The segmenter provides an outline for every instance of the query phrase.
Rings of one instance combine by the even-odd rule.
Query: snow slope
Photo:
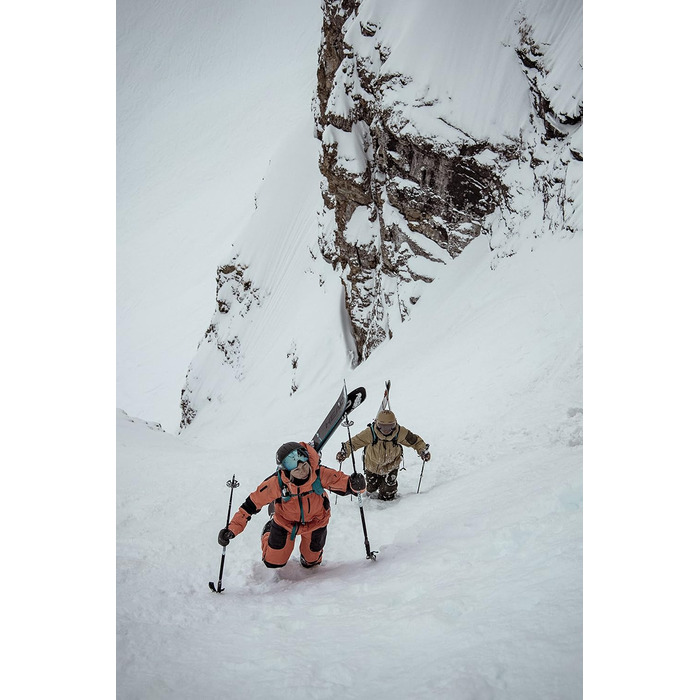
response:
[[[317,0],[298,0],[293,3],[174,0],[170,2],[119,0],[117,12],[117,405],[136,415],[159,422],[172,431],[179,424],[179,398],[189,362],[205,330],[215,295],[215,270],[255,208],[255,194],[279,144],[302,123],[307,123],[314,87],[321,12]]]
[[[147,337],[148,316],[133,307],[148,289],[124,256],[130,290],[120,298],[119,308],[145,324],[125,334],[139,344],[122,353],[129,378],[119,407],[152,421],[162,417],[129,407],[156,407],[167,384],[171,397],[184,344],[175,341],[165,367],[158,363],[158,344],[191,334],[197,318],[200,338],[208,323],[217,328],[216,342],[205,339],[189,365],[199,413],[179,438],[117,411],[117,694],[119,698],[263,697],[268,698],[491,698],[579,698],[582,693],[582,246],[580,234],[565,240],[535,238],[495,264],[488,238],[477,239],[427,287],[408,321],[364,363],[353,370],[339,280],[318,256],[319,173],[310,112],[278,129],[256,162],[255,207],[236,220],[234,248],[206,251],[210,273],[235,254],[256,290],[226,314],[215,308],[213,288],[205,301],[177,305],[179,315],[159,319],[168,332],[155,340]],[[379,550],[377,562],[366,561],[357,502],[346,498],[335,503],[322,567],[306,572],[295,557],[282,571],[267,570],[260,560],[259,535],[266,518],[261,513],[228,548],[223,596],[212,595],[207,583],[217,578],[221,551],[215,536],[224,523],[229,492],[225,484],[234,472],[241,485],[234,498],[234,508],[274,469],[273,454],[282,441],[310,439],[343,385],[367,387],[369,400],[353,415],[357,432],[374,417],[386,378],[392,380],[392,405],[400,421],[430,442],[433,460],[426,466],[419,495],[420,460],[410,451],[400,478],[400,499],[392,504],[364,503],[371,548]],[[420,22],[408,22],[403,35],[394,23],[400,3],[367,3],[366,7],[382,13],[394,45],[393,61],[416,62]],[[158,235],[134,239],[126,235],[124,249],[154,260],[163,253]],[[331,467],[342,432],[329,443],[323,461]],[[188,248],[181,239],[172,249],[172,264]],[[189,286],[173,290],[168,303],[180,300]],[[451,67],[464,64],[462,50],[451,55]],[[498,127],[488,117],[480,123],[486,133]],[[426,27],[437,32],[448,13]],[[497,112],[502,96],[494,95],[489,110]],[[215,342],[231,350],[226,363]],[[459,95],[460,119],[469,101]],[[471,66],[470,76],[483,81],[483,73]],[[193,247],[192,264],[205,265]],[[423,51],[423,68],[436,67]],[[499,24],[497,13],[487,12],[488,22]],[[274,47],[269,59],[285,60]],[[523,116],[501,113],[506,122]]]
[[[110,697],[114,680],[113,531],[113,378],[108,350],[114,328],[104,302],[112,295],[110,274],[91,255],[110,257],[95,237],[113,226],[113,95],[112,12],[96,4],[69,5],[8,5],[2,45],[9,95],[4,163],[11,178],[2,215],[8,252],[2,286],[10,332],[4,346],[5,369],[3,517],[6,573],[2,580],[5,651],[2,688],[6,697],[45,697],[59,692],[82,698]],[[586,313],[587,512],[586,543],[586,697],[689,697],[694,693],[697,619],[695,441],[698,376],[696,238],[692,234],[693,177],[683,177],[696,161],[696,142],[684,139],[680,148],[667,148],[676,131],[668,113],[692,114],[695,23],[674,12],[630,14],[629,8],[605,8],[605,14],[586,6],[588,117],[587,186]],[[126,697],[177,697],[171,689],[190,670],[182,695],[195,684],[225,687],[219,696],[238,697],[237,689],[254,685],[246,634],[285,634],[286,650],[266,639],[254,668],[266,665],[296,692],[288,667],[311,643],[285,632],[301,618],[270,610],[235,574],[255,569],[258,517],[229,554],[224,597],[200,592],[218,571],[220,550],[213,541],[228,500],[224,483],[239,452],[210,452],[117,415],[119,503],[119,578],[129,582],[130,599],[120,591],[118,669]],[[445,678],[465,684],[469,667],[486,669],[484,686],[512,676],[497,667],[512,645],[488,638],[510,624],[474,576],[507,565],[518,542],[535,555],[535,542],[503,527],[493,539],[492,566],[486,566],[489,533],[468,542],[456,574],[464,577],[467,561],[476,561],[468,586],[457,587],[446,618],[425,621],[422,610],[437,610],[419,576],[428,566],[397,581],[391,591],[405,603],[412,587],[425,595],[395,610],[392,619],[417,620],[400,646],[415,645],[405,667],[414,678],[432,648],[420,640],[420,629],[447,630],[455,616],[473,643]],[[392,627],[344,605],[325,640],[346,642],[331,660],[345,685],[393,697],[386,684],[373,688],[335,658],[368,662],[379,648],[387,660]],[[352,551],[329,545],[327,565],[347,561],[349,570],[365,573],[384,564],[364,562],[355,507],[341,501],[335,509],[331,537],[343,537],[342,507],[349,511]],[[516,601],[535,632],[554,618],[534,615],[537,578],[484,579],[523,594]],[[469,504],[495,450],[475,447],[471,464],[462,450],[460,487]],[[273,589],[305,610],[314,609],[290,567]],[[395,407],[407,414],[414,395],[403,377],[375,365],[374,378],[394,377]],[[401,478],[407,505],[435,492],[429,470],[418,497],[411,494],[418,472],[415,460]],[[405,415],[435,446],[434,471],[448,452],[424,429],[424,414]],[[368,521],[373,545],[391,554],[385,536],[370,503]],[[651,36],[655,55],[652,71],[631,69],[636,57],[648,56]],[[26,274],[36,267],[38,243],[52,262],[37,278]],[[513,462],[521,443],[502,439],[496,446]],[[464,618],[476,590],[484,624],[477,625],[477,608]],[[489,502],[479,510],[492,524],[499,517]],[[329,580],[324,591],[345,591],[345,581]],[[209,514],[215,532],[200,533],[197,527]],[[478,403],[491,397],[475,395],[471,417],[478,421]],[[655,172],[674,175],[664,190]],[[479,342],[454,328],[455,341]],[[441,578],[442,591],[456,580],[449,572]],[[311,573],[316,596],[323,569]],[[528,648],[533,632],[517,652],[531,659]],[[559,485],[566,508],[577,504]],[[382,389],[367,381],[372,402]],[[368,589],[348,602],[364,605]],[[502,697],[506,690],[485,691],[480,696]],[[626,118],[611,130],[610,114]],[[240,628],[236,605],[248,615]],[[552,643],[552,668],[561,653]],[[330,381],[317,402],[327,402]],[[537,658],[531,669],[542,669],[546,660]],[[159,642],[163,653],[141,643]],[[198,312],[209,318],[209,301]],[[479,367],[489,364],[486,348]]]
[[[246,531],[228,547],[222,596],[210,593],[207,583],[217,578],[220,554],[215,535],[224,523],[229,492],[224,484],[234,471],[241,485],[233,500],[236,506],[274,469],[273,452],[284,440],[309,438],[335,398],[343,377],[268,404],[264,414],[241,412],[225,433],[215,421],[198,431],[195,440],[173,437],[118,414],[117,557],[117,677],[119,698],[265,697],[270,698],[421,698],[437,693],[446,698],[577,698],[582,693],[581,240],[543,241],[534,252],[512,257],[492,271],[487,241],[479,238],[429,291],[414,318],[357,370],[345,374],[349,387],[365,385],[369,399],[353,415],[357,431],[374,417],[386,378],[392,379],[392,406],[400,421],[429,441],[434,458],[425,468],[420,494],[416,494],[421,462],[409,451],[400,478],[400,499],[394,503],[364,502],[370,546],[381,551],[376,562],[366,561],[357,503],[341,498],[335,503],[322,567],[304,571],[295,557],[282,571],[267,570],[260,561],[259,536],[266,515],[254,517]],[[339,433],[327,446],[324,463],[334,465],[333,454],[344,434]],[[254,394],[264,396],[276,390],[260,379]]]
[[[231,311],[225,314],[215,309],[209,324],[217,326],[217,336],[204,339],[188,370],[187,384],[193,387],[192,399],[197,409],[197,418],[187,429],[191,440],[202,434],[202,440],[218,442],[219,436],[252,412],[262,415],[272,406],[288,401],[295,386],[300,389],[297,400],[308,401],[308,389],[319,383],[327,386],[332,382],[336,394],[337,379],[351,363],[343,325],[341,283],[320,257],[317,248],[317,215],[321,200],[318,184],[318,142],[313,138],[310,114],[307,124],[299,127],[275,153],[258,194],[258,208],[244,228],[232,250],[254,289],[234,292],[245,295],[240,303],[236,295]],[[232,344],[228,363],[218,346]]]

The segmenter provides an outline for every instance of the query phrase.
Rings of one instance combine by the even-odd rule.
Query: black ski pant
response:
[[[379,474],[366,470],[366,474],[367,490],[370,494],[378,491],[378,498],[381,500],[393,500],[396,494],[398,487],[398,482],[397,480],[399,468],[398,467],[386,474]]]

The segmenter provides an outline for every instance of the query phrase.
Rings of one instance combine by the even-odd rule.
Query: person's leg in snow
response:
[[[300,553],[300,563],[307,569],[320,564],[322,560],[323,548],[325,544],[327,533],[327,526],[323,527],[301,536]]]
[[[366,473],[366,490],[369,495],[376,493],[380,486],[380,485],[384,480],[383,476],[367,470]]]
[[[262,557],[264,564],[269,568],[277,568],[285,566],[289,559],[294,548],[294,541],[290,539],[289,534],[285,529],[270,519],[264,526],[261,539]]]
[[[397,479],[399,470],[396,468],[381,478],[381,480],[378,486],[380,500],[392,500],[395,498],[398,487],[398,483]]]

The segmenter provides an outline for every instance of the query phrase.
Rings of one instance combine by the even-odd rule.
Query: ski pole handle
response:
[[[425,458],[423,458],[421,472],[418,486],[416,494],[417,493],[419,493],[425,464]],[[430,445],[426,443],[426,447],[424,451],[425,452],[429,450]]]
[[[232,505],[232,501],[234,489],[240,485],[235,479],[235,472],[231,480],[227,481],[226,485],[231,489],[230,497],[228,506],[228,510],[226,524],[226,528],[230,521],[230,516]]]
[[[350,430],[350,426],[353,424],[350,422],[346,412],[345,416],[346,420],[345,424],[347,428],[348,434],[348,441],[349,445],[352,464],[353,468],[353,472],[357,474],[354,452],[352,444],[352,440]]]

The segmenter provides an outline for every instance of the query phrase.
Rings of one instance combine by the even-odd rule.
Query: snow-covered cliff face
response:
[[[235,425],[237,411],[250,410],[256,385],[279,386],[279,395],[269,400],[285,401],[309,384],[337,378],[366,358],[408,318],[425,289],[478,235],[489,238],[493,266],[544,236],[572,237],[581,233],[582,121],[582,8],[580,0],[325,0],[313,110],[315,133],[301,132],[278,150],[256,195],[256,211],[236,240],[232,254],[218,266],[216,304],[211,322],[191,364],[181,398],[182,428],[203,417],[211,406],[229,405],[228,422]],[[274,340],[260,328],[275,328]]]
[[[579,0],[497,2],[479,0],[427,3],[416,0],[328,0],[325,4],[315,112],[317,135],[322,145],[320,164],[324,204],[320,248],[323,256],[341,276],[359,360],[365,359],[410,313],[425,283],[432,282],[438,267],[450,263],[477,235],[489,235],[496,257],[513,254],[524,240],[547,234],[572,235],[581,229],[582,104],[582,8]]]

